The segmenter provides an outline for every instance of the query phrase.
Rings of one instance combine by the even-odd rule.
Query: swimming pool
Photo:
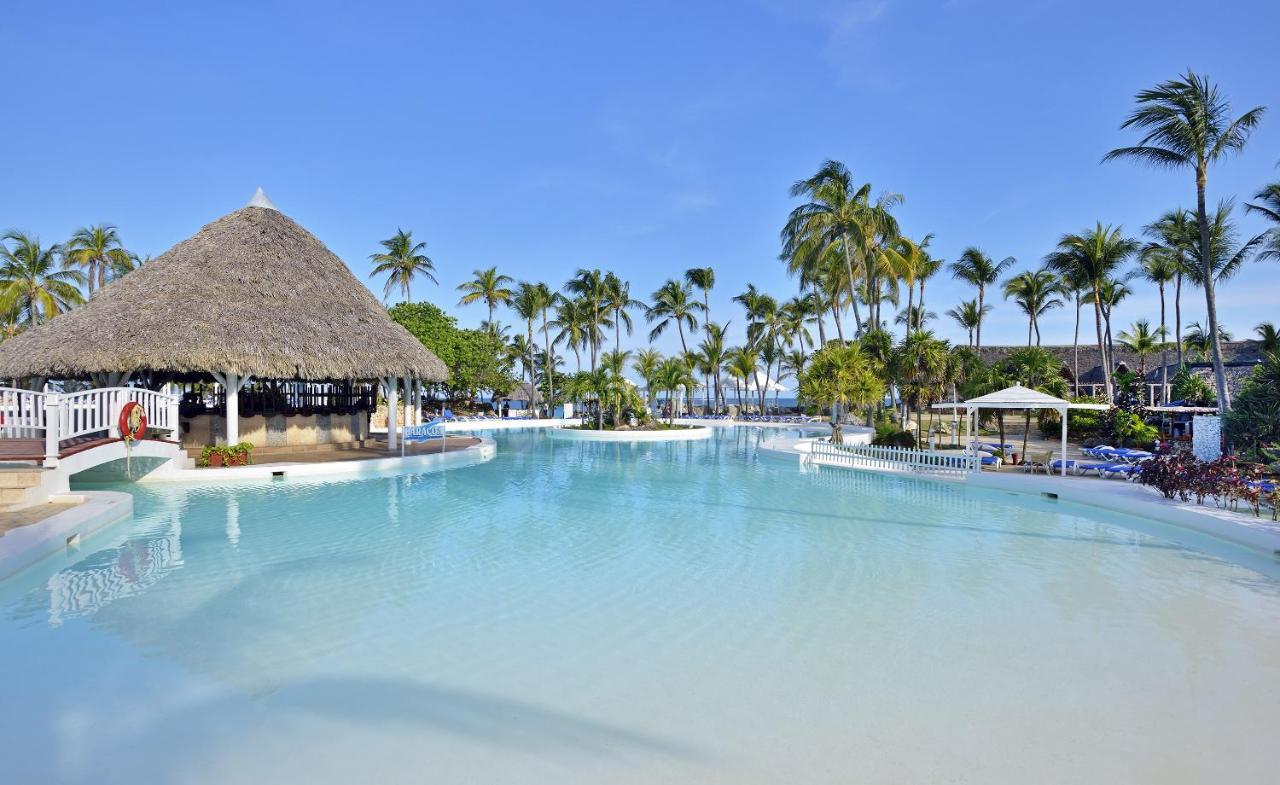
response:
[[[497,432],[498,456],[489,463],[437,473],[306,484],[288,481],[228,487],[137,486],[136,516],[87,540],[78,554],[46,562],[0,585],[0,778],[4,783],[545,783],[1190,782],[1265,781],[1274,774],[1272,743],[1280,712],[1280,579],[1174,543],[1155,526],[1106,524],[1084,509],[942,483],[838,470],[804,471],[756,452],[759,432],[739,427],[704,442],[642,445],[559,442],[535,431]]]

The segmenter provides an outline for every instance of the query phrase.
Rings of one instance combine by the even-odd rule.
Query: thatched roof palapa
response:
[[[250,205],[220,218],[139,269],[104,287],[84,307],[60,316],[0,344],[0,377],[69,378],[144,370],[177,373],[217,372],[264,378],[331,380],[414,376],[429,381],[444,381],[448,375],[445,365],[404,328],[392,320],[381,303],[324,244],[258,194]]]

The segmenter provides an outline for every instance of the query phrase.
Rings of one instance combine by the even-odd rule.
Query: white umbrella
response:
[[[790,390],[781,385],[775,380],[771,378],[766,379],[766,374],[758,370],[755,375],[755,387],[757,390],[762,383],[767,392],[790,392]]]

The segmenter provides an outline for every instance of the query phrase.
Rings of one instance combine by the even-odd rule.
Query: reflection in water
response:
[[[178,517],[174,516],[160,529],[153,534],[130,538],[117,548],[98,554],[51,576],[46,585],[49,595],[49,623],[56,626],[71,618],[94,614],[116,600],[144,592],[171,571],[182,566],[183,557],[181,541],[182,525]]]

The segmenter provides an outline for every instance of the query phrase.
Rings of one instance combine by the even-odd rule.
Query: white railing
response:
[[[934,452],[888,446],[832,444],[826,438],[813,441],[810,457],[813,462],[844,466],[941,474],[965,474],[978,471],[977,457],[958,453]]]
[[[0,388],[0,413],[5,416],[0,438],[45,438],[44,463],[47,467],[56,466],[61,442],[87,435],[119,436],[116,421],[126,403],[135,402],[141,405],[146,416],[148,430],[167,431],[172,439],[178,430],[178,396],[138,388],[116,387],[95,389],[72,393],[40,393],[12,388]]]
[[[45,393],[15,388],[0,387],[0,438],[36,438],[43,435],[45,424]]]

